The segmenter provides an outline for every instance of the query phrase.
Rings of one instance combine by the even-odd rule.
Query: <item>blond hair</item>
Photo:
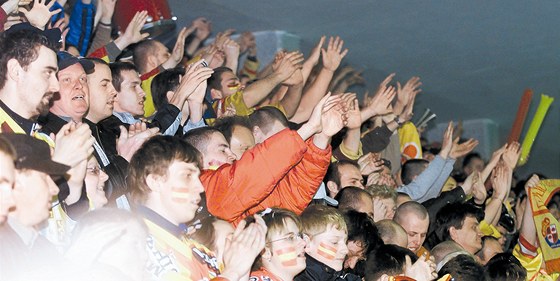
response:
[[[341,231],[348,232],[346,223],[341,213],[336,209],[328,206],[320,205],[311,205],[302,212],[301,217],[303,232],[310,236],[314,236],[326,231],[328,226],[332,226]]]

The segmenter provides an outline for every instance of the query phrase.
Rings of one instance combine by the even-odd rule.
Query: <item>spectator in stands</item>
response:
[[[408,236],[408,243],[407,248],[412,251],[418,256],[419,256],[428,251],[422,246],[426,238],[428,231],[430,220],[429,215],[425,207],[414,201],[411,201],[401,204],[397,209],[393,220],[405,229]]]
[[[333,198],[337,196],[338,192],[342,189],[349,186],[353,186],[358,187],[364,189],[364,181],[359,168],[358,164],[354,162],[345,160],[341,160],[330,164],[329,169],[325,178],[326,185],[329,192],[329,196]]]
[[[402,226],[392,220],[385,219],[377,222],[375,224],[378,230],[380,238],[383,240],[384,244],[393,244],[407,249],[408,243],[408,237],[407,233]]]

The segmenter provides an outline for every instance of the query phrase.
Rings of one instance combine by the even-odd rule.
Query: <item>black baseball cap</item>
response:
[[[23,23],[15,24],[7,30],[4,33],[9,34],[17,32],[23,30],[39,33],[46,37],[53,45],[59,46],[62,42],[62,33],[59,28],[48,29],[42,30],[38,28],[33,26],[29,23],[27,22]]]
[[[65,51],[59,51],[58,53],[57,51],[58,67],[58,71],[60,71],[68,67],[77,63],[81,64],[86,74],[90,74],[94,72],[94,63],[91,61],[87,59],[80,57],[76,57],[69,53]]]
[[[16,159],[15,163],[16,169],[29,169],[45,173],[51,176],[63,176],[71,167],[56,162],[51,159],[51,151],[49,145],[45,142],[24,134],[2,134],[2,136],[10,142],[16,151]]]

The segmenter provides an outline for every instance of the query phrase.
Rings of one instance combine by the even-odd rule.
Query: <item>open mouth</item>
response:
[[[73,97],[72,100],[84,100],[84,96],[83,95],[80,95]]]

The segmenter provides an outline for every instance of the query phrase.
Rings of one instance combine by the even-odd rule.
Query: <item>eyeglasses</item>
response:
[[[101,170],[99,166],[94,166],[96,167],[87,167],[86,169],[89,174],[95,175],[99,175]]]
[[[285,240],[289,242],[295,242],[299,239],[304,240],[306,235],[300,232],[298,233],[291,233],[289,234],[285,237],[267,242],[267,244],[280,241]]]

